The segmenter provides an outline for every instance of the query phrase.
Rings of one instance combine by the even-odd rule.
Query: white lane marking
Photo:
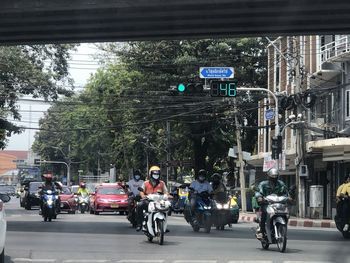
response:
[[[264,260],[266,261],[262,260],[263,261],[259,260],[261,261],[257,260],[232,260],[227,263],[273,263],[273,261],[268,261]]]
[[[82,259],[80,260],[64,260],[63,263],[100,263],[109,262],[109,260],[99,260],[95,259],[97,260],[85,259],[87,260]]]
[[[283,261],[283,263],[335,263],[337,262],[331,261]]]
[[[116,262],[120,263],[161,263],[165,261],[163,260],[120,260]]]
[[[13,259],[13,261],[22,262],[56,262],[56,259],[38,259],[22,258],[17,258]]]
[[[218,261],[216,260],[177,260],[173,261],[173,263],[215,263]]]

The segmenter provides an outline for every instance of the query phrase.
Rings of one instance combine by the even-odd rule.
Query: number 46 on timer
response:
[[[237,87],[237,82],[231,81],[212,81],[210,85],[210,95],[213,97],[235,97],[237,94],[236,85]]]

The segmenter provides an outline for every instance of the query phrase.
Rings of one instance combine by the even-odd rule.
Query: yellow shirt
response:
[[[343,188],[346,183],[341,184],[338,188],[336,193],[336,197],[340,197],[341,192]]]
[[[350,196],[350,183],[346,183],[347,184],[344,184],[343,188],[342,186],[341,194]]]

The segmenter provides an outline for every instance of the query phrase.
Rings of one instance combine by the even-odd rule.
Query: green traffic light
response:
[[[177,87],[179,92],[184,92],[185,90],[185,85],[181,83],[182,84],[177,85],[179,86]]]

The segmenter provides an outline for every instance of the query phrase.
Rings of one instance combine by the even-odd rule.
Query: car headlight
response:
[[[220,204],[216,204],[216,205],[218,209],[222,209],[224,207]]]

